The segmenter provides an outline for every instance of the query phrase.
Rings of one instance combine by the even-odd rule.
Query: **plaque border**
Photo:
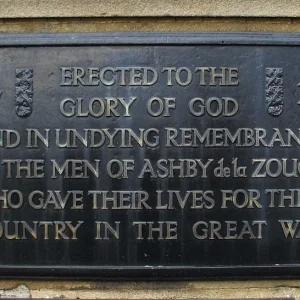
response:
[[[62,278],[66,279],[113,280],[192,280],[205,279],[209,280],[222,279],[248,279],[277,278],[300,278],[300,262],[298,263],[265,265],[201,266],[163,266],[159,265],[143,266],[100,266],[48,265],[31,266],[25,265],[0,265],[0,278],[12,278],[53,279]],[[158,33],[148,32],[101,32],[97,33],[44,33],[0,34],[0,47],[39,47],[50,46],[96,46],[119,45],[131,46],[140,45],[168,45],[172,46],[219,45],[239,45],[244,46],[253,45],[270,46],[274,45],[281,46],[300,46],[300,33],[288,33],[238,32],[210,32],[206,33],[176,32],[169,33],[165,32]]]
[[[268,33],[258,32],[209,32],[205,33],[189,32],[161,32],[157,33],[151,32],[100,32],[98,33],[27,33],[22,34],[12,33],[7,34],[3,33],[0,34],[0,47],[49,46],[64,46],[95,45],[99,46],[104,45],[189,45],[269,45],[292,46],[300,46],[300,33],[280,33],[272,32]]]

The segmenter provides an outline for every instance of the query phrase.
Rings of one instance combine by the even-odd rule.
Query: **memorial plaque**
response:
[[[109,34],[0,35],[0,179],[1,183],[0,198],[0,276],[69,276],[97,278],[192,278],[300,275],[300,35],[284,34],[132,34]]]

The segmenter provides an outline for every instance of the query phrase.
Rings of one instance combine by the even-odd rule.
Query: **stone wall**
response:
[[[259,298],[272,297],[276,298],[281,297],[294,297],[300,300],[300,280],[281,280],[233,281],[193,281],[169,282],[165,281],[155,282],[112,282],[90,281],[57,281],[53,280],[49,281],[41,280],[9,280],[0,282],[0,294],[1,298],[17,297],[48,298],[52,298],[57,299],[61,298],[84,299],[173,299],[222,298]]]
[[[86,32],[109,31],[234,31],[300,32],[300,6],[298,0],[271,0],[267,1],[257,0],[145,0],[112,1],[96,0],[1,0],[0,19],[0,32],[4,33],[19,32]],[[0,297],[64,298],[101,299],[145,299],[220,298],[293,297],[300,300],[300,280],[289,280],[282,278],[276,280],[236,281],[190,281],[172,282],[168,281],[150,282],[112,282],[71,280],[67,281],[55,280],[44,280],[42,277],[36,280],[21,279],[17,280],[5,279],[0,280]]]

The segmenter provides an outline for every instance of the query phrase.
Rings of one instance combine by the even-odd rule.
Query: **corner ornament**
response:
[[[16,69],[16,91],[15,96],[16,114],[20,117],[27,117],[32,113],[33,97],[33,69]]]
[[[280,116],[283,110],[283,103],[284,105],[283,98],[283,68],[266,68],[265,71],[266,81],[265,81],[267,113],[270,115],[275,117]]]

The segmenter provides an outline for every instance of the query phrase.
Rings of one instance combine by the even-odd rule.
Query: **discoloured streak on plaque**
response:
[[[32,101],[33,93],[33,70],[31,69],[16,69],[16,91],[15,98],[16,112],[19,117],[25,117],[29,116],[32,112],[32,105],[33,99]]]
[[[282,113],[283,109],[283,69],[281,68],[266,68],[265,72],[266,76],[266,101],[268,114],[272,116],[278,116]]]

